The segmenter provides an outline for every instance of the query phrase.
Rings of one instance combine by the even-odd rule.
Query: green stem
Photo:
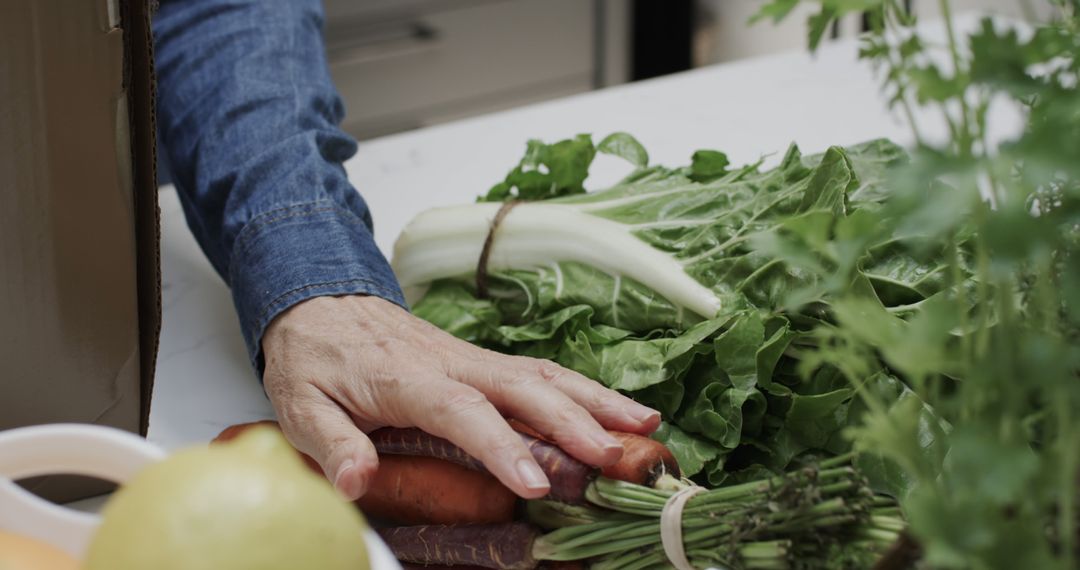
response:
[[[790,542],[792,538],[813,536],[820,540],[848,542],[853,530],[859,539],[878,541],[903,529],[903,521],[891,515],[897,503],[873,495],[851,465],[855,454],[846,454],[823,462],[816,468],[807,468],[762,480],[706,491],[689,499],[682,514],[683,542],[689,557],[702,567],[735,565],[742,568],[788,568],[790,556],[813,556],[818,543]],[[530,515],[551,526],[571,523],[538,538],[532,552],[538,560],[566,560],[593,559],[593,570],[646,570],[665,567],[666,561],[660,537],[660,516],[669,499],[678,490],[650,488],[600,477],[587,488],[586,499],[601,508],[540,504],[528,506]],[[617,519],[600,514],[609,509]],[[797,555],[791,549],[796,546],[800,549]]]
[[[1071,423],[1071,390],[1065,387],[1057,400],[1057,414],[1059,423],[1061,454],[1061,497],[1059,511],[1059,532],[1064,558],[1063,568],[1076,568],[1076,505],[1077,443]]]
[[[925,140],[917,121],[910,101],[907,95],[907,84],[901,84],[897,79],[896,86],[897,92],[896,96],[903,114],[911,129],[917,145],[921,147],[925,145]],[[904,8],[894,0],[886,5],[882,20],[888,20],[888,11],[892,13],[898,27],[911,29],[912,23]],[[903,58],[897,59],[893,56],[896,50],[890,50],[886,56],[889,66],[895,69],[900,69],[904,64]],[[874,31],[884,40],[885,35],[883,27]],[[912,29],[910,33],[916,33]]]
[[[630,515],[584,505],[571,505],[554,501],[535,500],[525,502],[526,516],[529,521],[543,528],[551,529],[607,521],[620,521],[633,520]]]
[[[954,67],[953,74],[958,77],[965,72],[960,52],[950,0],[939,0],[939,3],[947,32],[949,48]],[[970,124],[971,118],[969,105],[966,98],[966,93],[961,93],[958,99],[961,111],[962,137],[957,141],[960,145],[960,153],[965,156],[971,156],[973,141]]]

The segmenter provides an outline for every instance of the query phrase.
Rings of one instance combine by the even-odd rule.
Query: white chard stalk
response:
[[[513,269],[530,270],[561,262],[580,262],[604,271],[614,276],[631,278],[652,289],[673,303],[706,318],[714,317],[720,311],[720,300],[712,291],[689,276],[675,258],[651,247],[633,235],[631,226],[585,213],[576,204],[524,203],[516,206],[505,215],[495,234],[488,260],[488,270],[494,272]],[[502,203],[480,203],[471,205],[432,209],[419,214],[404,229],[395,244],[392,266],[403,287],[412,288],[419,287],[438,279],[462,276],[474,272],[491,225]]]

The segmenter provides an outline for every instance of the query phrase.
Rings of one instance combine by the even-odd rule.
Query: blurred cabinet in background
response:
[[[802,2],[786,20],[779,24],[763,21],[751,26],[747,22],[769,0],[697,0],[696,28],[694,43],[694,66],[699,66],[806,48],[807,19],[821,9],[818,2]],[[957,13],[976,10],[1012,18],[1045,17],[1051,6],[1047,0],[1029,0],[1032,13],[1028,15],[1024,0],[951,0],[952,10]],[[940,17],[940,0],[904,0],[916,15],[924,19],[936,19]],[[862,32],[862,20],[857,17],[849,17],[830,34],[833,38],[851,37]]]
[[[1053,11],[1053,7],[1048,0],[951,0],[951,6],[955,13],[975,11],[982,11],[1005,17],[1017,19],[1044,18],[1049,17]],[[912,8],[920,17],[932,19],[940,17],[940,0],[911,0]]]
[[[326,0],[326,41],[331,73],[346,105],[345,130],[362,139],[590,90],[600,86],[624,82],[627,78],[628,13],[625,0]]]

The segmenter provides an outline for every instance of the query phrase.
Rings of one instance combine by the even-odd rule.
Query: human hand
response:
[[[290,308],[272,321],[262,340],[265,361],[264,384],[284,432],[293,445],[316,460],[341,493],[353,500],[364,493],[379,464],[376,450],[364,434],[384,426],[415,427],[451,441],[484,463],[487,469],[512,491],[525,498],[542,498],[549,490],[548,481],[520,438],[503,417],[522,419],[582,462],[604,467],[617,461],[623,452],[620,444],[604,428],[648,435],[659,426],[660,414],[579,374],[545,360],[505,355],[482,349],[456,338],[383,299],[368,296],[316,297]]]

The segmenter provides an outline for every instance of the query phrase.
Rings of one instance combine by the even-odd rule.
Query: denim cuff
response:
[[[403,295],[389,264],[375,244],[370,228],[353,212],[333,201],[325,200],[289,206],[262,213],[251,219],[240,232],[234,244],[229,270],[231,287],[251,361],[261,380],[264,366],[261,340],[268,324],[280,313],[299,302],[315,297],[360,294],[377,296],[407,308]]]

